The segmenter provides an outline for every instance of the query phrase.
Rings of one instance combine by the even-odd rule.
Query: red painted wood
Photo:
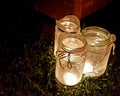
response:
[[[99,9],[105,6],[111,2],[113,0],[32,0],[30,1],[34,1],[34,8],[38,11],[43,13],[51,17],[51,18],[60,19],[64,17],[65,15],[69,14],[73,14],[77,16],[77,17],[81,19],[89,15]],[[29,2],[29,0],[26,1]]]

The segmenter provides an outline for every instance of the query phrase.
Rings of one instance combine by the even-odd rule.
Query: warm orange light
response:
[[[85,59],[87,50],[87,43],[85,39],[86,38],[84,38],[79,34],[73,34],[68,33],[60,35],[59,42],[59,44],[56,56],[56,67],[55,74],[56,78],[61,84],[69,86],[73,86],[79,83],[82,78],[83,72],[83,68],[85,63]]]
[[[114,50],[115,46],[114,41],[116,40],[116,36],[114,34],[110,34],[109,31],[106,30],[106,29],[96,26],[89,26],[91,27],[87,27],[83,29],[82,30],[81,35],[85,37],[87,41],[89,49],[88,47],[88,49],[87,56],[85,64],[84,70],[83,72],[85,76],[90,76],[95,77],[93,76],[97,77],[103,74],[105,71],[107,67],[107,65],[109,58],[112,47],[113,47]]]
[[[54,43],[55,41],[54,46],[54,54],[56,57],[56,52],[58,48],[58,39],[60,35],[60,34],[64,34],[66,32],[74,34],[80,34],[80,28],[81,30],[80,26],[80,22],[78,18],[74,15],[66,15],[66,16],[59,20],[56,20],[55,33],[55,38]]]

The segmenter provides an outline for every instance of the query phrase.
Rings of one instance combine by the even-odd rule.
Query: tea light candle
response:
[[[80,81],[78,80],[76,74],[68,72],[67,72],[65,73],[64,74],[63,79],[64,77],[64,81],[67,85],[71,86],[77,84],[75,83]]]
[[[92,64],[89,64],[91,63],[87,61],[88,62],[85,62],[84,68],[83,71],[84,75],[85,74],[93,72],[93,68]]]
[[[69,86],[74,86],[79,83],[82,78],[83,74],[83,70],[85,58],[84,57],[86,56],[87,44],[85,39],[79,34],[71,34],[68,33],[60,35],[59,41],[59,45],[56,57],[56,67],[55,74],[56,78],[61,84]]]
[[[73,70],[73,72],[68,72],[70,71],[66,72],[63,74],[63,78],[66,85],[72,86],[78,83],[79,83],[80,79],[81,81],[82,75],[82,73],[79,77],[77,72],[76,74]],[[78,48],[80,48],[84,46],[83,42],[75,38],[68,38],[63,40],[63,44],[67,46],[67,50],[72,50]],[[77,60],[79,56],[76,56],[72,54],[70,56],[70,61],[73,62],[78,62],[78,60]],[[62,60],[68,61],[68,58],[67,57]],[[71,68],[70,70],[72,70]],[[79,71],[79,68],[78,69]]]

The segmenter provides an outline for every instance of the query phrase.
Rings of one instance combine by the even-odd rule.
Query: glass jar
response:
[[[80,34],[80,28],[81,30],[80,26],[80,22],[78,18],[74,15],[66,15],[66,16],[59,20],[56,20],[55,33],[54,49],[54,54],[56,57],[56,53],[58,46],[58,39],[60,34],[64,34],[66,32],[74,34]]]
[[[59,46],[56,53],[56,63],[55,76],[57,80],[60,84],[69,86],[73,86],[79,83],[82,78],[83,73],[83,69],[85,61],[86,54],[87,50],[87,41],[79,34],[73,34],[65,33],[60,35],[58,43],[59,43]]]
[[[111,51],[111,50],[113,46],[113,54],[114,52],[115,46],[114,41],[116,40],[116,36],[114,34],[110,34],[109,31],[106,30],[106,29],[96,26],[89,26],[91,27],[87,27],[83,29],[82,28],[81,35],[84,36],[86,38],[88,45],[88,49],[87,56],[83,72],[85,76],[97,77],[103,74],[105,71],[107,67],[107,65]]]

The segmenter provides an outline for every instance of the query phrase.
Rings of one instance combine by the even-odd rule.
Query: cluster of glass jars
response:
[[[59,20],[56,20],[55,33],[54,50],[54,54],[56,58],[56,62],[55,75],[57,81],[63,85],[72,86],[76,85],[81,81],[82,77],[83,76],[87,76],[96,77],[101,76],[105,72],[111,51],[112,47],[113,49],[113,55],[114,53],[115,46],[114,41],[116,40],[116,36],[114,34],[110,34],[110,32],[103,28],[97,26],[93,26],[87,27],[81,30],[80,26],[80,22],[78,18],[76,16],[72,15],[68,15],[63,18]]]

